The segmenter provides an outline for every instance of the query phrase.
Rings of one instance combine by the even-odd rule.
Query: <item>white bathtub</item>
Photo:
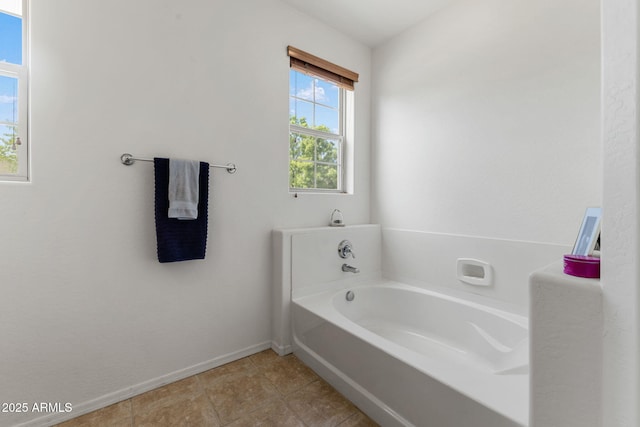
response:
[[[346,299],[347,289],[332,290],[292,299],[292,322],[295,353],[383,426],[404,425],[446,427],[479,427],[526,426],[528,421],[528,323],[526,318],[481,305],[395,282],[381,280],[348,288],[355,294],[352,302]]]

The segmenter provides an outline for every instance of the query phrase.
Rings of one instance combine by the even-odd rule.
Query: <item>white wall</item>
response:
[[[333,208],[341,208],[348,223],[366,223],[369,219],[369,123],[370,50],[276,0],[210,1],[128,0],[32,0],[32,74],[31,97],[32,184],[0,184],[2,199],[0,278],[1,402],[72,402],[74,415],[215,364],[270,345],[271,228],[325,225]],[[355,195],[302,196],[296,199],[288,194],[288,59],[286,49],[288,43],[361,73],[356,95]],[[144,162],[125,168],[118,159],[124,151],[143,157],[164,156],[200,159],[217,163],[236,162],[239,171],[233,176],[219,169],[212,172],[207,260],[160,265],[156,260],[153,209],[153,165]],[[1,413],[0,425],[10,425],[40,416]]]
[[[640,293],[637,288],[640,281],[640,215],[640,193],[639,189],[640,161],[639,141],[640,137],[638,80],[640,76],[639,48],[640,36],[640,2],[636,0],[603,0],[603,120],[604,164],[604,198],[603,237],[606,236],[606,249],[603,253],[602,270],[604,325],[603,384],[604,405],[603,410],[603,425],[609,427],[623,427],[640,425],[640,328]]]
[[[600,17],[598,0],[461,0],[374,50],[373,122],[374,154],[373,219],[385,227],[572,245],[586,206],[600,206],[602,181],[600,146]]]

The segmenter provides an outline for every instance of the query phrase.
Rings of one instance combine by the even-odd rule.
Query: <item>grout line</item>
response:
[[[217,419],[221,426],[223,425],[221,419],[220,415],[216,409],[215,410],[215,406],[211,400],[209,394],[204,386],[200,377],[201,374],[200,374],[193,375],[196,377],[196,381],[199,387],[201,392],[204,396],[209,405],[214,413]]]
[[[130,422],[131,427],[135,427],[135,421],[133,407],[133,399],[131,398],[128,399],[129,404],[129,408],[131,423]]]

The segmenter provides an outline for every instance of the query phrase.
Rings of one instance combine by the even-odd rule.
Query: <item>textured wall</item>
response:
[[[640,204],[639,181],[639,143],[638,80],[640,71],[638,65],[638,30],[640,9],[638,0],[603,0],[603,108],[604,176],[604,193],[603,240],[605,247],[603,252],[602,279],[604,298],[604,346],[603,383],[604,410],[603,425],[610,427],[637,426],[640,422],[638,403],[640,399],[640,384],[639,319],[640,295],[638,288],[640,277],[638,261],[640,257],[639,240],[639,208]]]
[[[602,427],[602,351],[603,329],[602,292],[599,280],[575,277],[563,274],[563,263],[559,261],[532,274],[530,281],[531,306],[530,313],[530,341],[531,393],[530,426],[535,427]]]

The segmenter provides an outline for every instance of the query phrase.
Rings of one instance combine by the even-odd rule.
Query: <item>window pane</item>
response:
[[[317,174],[316,177],[316,188],[327,189],[338,189],[337,166],[317,164],[316,167]]]
[[[18,120],[18,79],[10,77],[0,76],[0,122],[16,124]]]
[[[290,161],[289,182],[290,188],[314,188],[314,166],[313,162],[310,162],[295,160]]]
[[[308,102],[295,99],[290,101],[290,108],[293,112],[293,116],[290,116],[290,122],[294,122],[294,123],[304,127],[311,127],[313,124],[313,103]]]
[[[289,108],[290,124],[338,135],[341,135],[340,123],[341,111],[341,89],[332,83],[290,69]],[[289,184],[292,189],[309,189],[338,190],[338,178],[341,150],[341,139],[328,139],[307,135],[302,130],[300,133],[290,132],[290,148]]]
[[[322,80],[317,80],[316,84],[318,88],[316,91],[318,93],[322,93],[322,97],[315,100],[319,103],[334,108],[339,108],[339,88],[335,85],[329,82]]]
[[[316,105],[315,110],[315,119],[314,128],[317,129],[336,134],[339,134],[339,111],[334,109],[328,108],[318,105]]]
[[[290,141],[289,154],[290,160],[296,159],[300,157],[301,150],[300,145],[299,137],[298,135],[294,133],[290,133]]]
[[[298,160],[313,161],[315,154],[315,138],[308,136],[294,133],[290,133],[290,160]]]
[[[330,140],[318,138],[316,144],[317,161],[321,162],[332,163],[337,163],[338,155],[338,146],[339,142],[336,140]]]
[[[296,112],[295,99],[290,97],[289,100],[289,110],[290,124],[297,124]]]
[[[14,174],[18,172],[18,153],[15,146],[17,134],[16,126],[0,125],[0,174]]]
[[[20,65],[22,64],[22,19],[18,17],[4,13],[0,13],[0,62],[7,62]]]
[[[291,69],[290,72],[289,80],[290,90],[290,96],[295,96],[296,90],[296,74],[298,73]]]
[[[295,92],[294,96],[311,101],[313,101],[314,97],[314,78],[299,72],[295,72],[296,76],[295,82]]]

